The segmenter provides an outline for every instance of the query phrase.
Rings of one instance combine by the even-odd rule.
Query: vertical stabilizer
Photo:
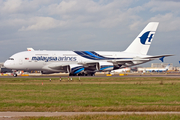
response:
[[[168,70],[170,66],[170,64],[168,64],[165,69]]]
[[[133,53],[146,55],[148,51],[150,46],[155,34],[156,30],[158,26],[159,22],[150,22],[142,31],[129,46],[124,52]]]

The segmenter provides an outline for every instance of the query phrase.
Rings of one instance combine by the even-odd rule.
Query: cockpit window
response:
[[[10,58],[7,60],[14,60],[14,58]]]

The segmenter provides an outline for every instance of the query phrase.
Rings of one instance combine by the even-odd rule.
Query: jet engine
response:
[[[67,67],[67,71],[71,74],[68,75],[72,76],[70,75],[76,75],[82,73],[84,70],[84,66],[76,64],[71,64]]]
[[[114,67],[113,63],[107,62],[99,62],[99,68],[98,66],[99,71],[109,71],[114,70],[115,65]]]

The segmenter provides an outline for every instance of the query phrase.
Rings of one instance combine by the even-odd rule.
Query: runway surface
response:
[[[144,114],[149,115],[164,114],[179,114],[180,116],[180,112],[0,112],[0,118],[14,118],[29,117],[48,117],[63,116],[79,115],[93,115],[100,114],[115,115],[121,115],[130,114],[128,115],[135,114],[142,115]]]
[[[96,78],[101,77],[111,77],[109,78],[114,77],[176,77],[176,78],[180,77],[180,74],[167,74],[169,75],[163,74],[159,74],[161,75],[156,74],[154,75],[129,75],[121,76],[117,75],[109,76],[104,75],[102,76],[60,76],[62,75],[56,76],[51,75],[43,76],[19,76],[15,77],[11,76],[0,76],[0,78],[59,78],[59,77],[63,78],[72,77],[72,78],[77,77],[85,78],[94,77]]]

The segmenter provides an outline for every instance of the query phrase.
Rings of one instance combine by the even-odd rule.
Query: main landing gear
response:
[[[84,73],[74,74],[70,73],[69,76],[95,76],[95,73]]]

